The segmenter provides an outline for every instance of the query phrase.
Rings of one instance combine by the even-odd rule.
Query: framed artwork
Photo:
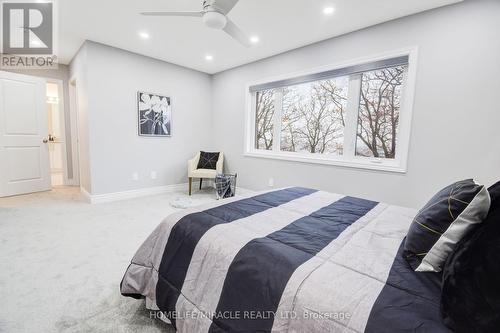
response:
[[[171,137],[171,98],[169,97],[157,94],[145,92],[138,92],[138,132],[139,136],[162,137]]]

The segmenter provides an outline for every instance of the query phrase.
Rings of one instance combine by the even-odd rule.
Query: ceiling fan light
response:
[[[323,9],[323,13],[326,15],[330,15],[334,13],[335,9],[334,7],[326,7]]]
[[[203,16],[203,21],[205,25],[211,28],[218,29],[222,29],[226,26],[227,22],[226,16],[222,14],[217,12],[206,12]]]
[[[255,44],[259,42],[260,40],[258,36],[251,36],[249,39],[251,43]]]

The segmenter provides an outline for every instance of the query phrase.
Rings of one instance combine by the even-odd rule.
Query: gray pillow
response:
[[[487,189],[482,185],[475,183],[471,178],[451,184],[440,191],[420,210],[410,227],[404,245],[404,256],[412,268],[417,271],[427,271],[440,272],[447,258],[454,250],[457,244],[465,235],[486,218],[490,207],[490,196]]]

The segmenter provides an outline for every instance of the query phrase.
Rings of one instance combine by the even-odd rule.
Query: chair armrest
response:
[[[188,177],[190,177],[192,172],[193,171],[197,169],[197,167],[199,160],[199,156],[200,158],[199,152],[196,156],[189,160],[188,161]]]

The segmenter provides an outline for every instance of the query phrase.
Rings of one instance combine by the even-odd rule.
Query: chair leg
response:
[[[191,196],[192,190],[192,177],[189,177],[189,182],[188,180],[189,186],[189,196]]]
[[[200,178],[200,183],[199,188],[201,191],[202,187],[202,180],[204,179]]]

